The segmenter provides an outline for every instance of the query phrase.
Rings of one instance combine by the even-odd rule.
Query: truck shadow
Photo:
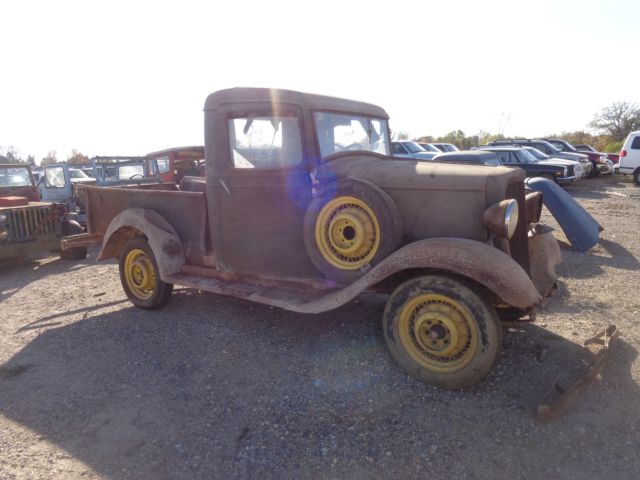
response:
[[[348,456],[356,470],[343,470],[341,476],[371,468],[366,458],[387,458],[390,450],[398,471],[425,459],[422,442],[406,442],[405,438],[433,438],[437,445],[463,445],[472,453],[478,446],[464,432],[472,428],[488,441],[501,437],[505,412],[511,412],[515,427],[529,431],[531,443],[554,444],[555,435],[535,424],[531,411],[563,370],[574,374],[584,368],[584,351],[574,343],[530,324],[507,336],[504,352],[490,378],[465,392],[447,392],[412,380],[394,363],[384,343],[380,320],[385,298],[367,295],[333,312],[310,317],[238,300],[181,289],[167,308],[156,313],[130,308],[90,317],[62,327],[47,329],[0,367],[0,414],[33,430],[108,478],[303,478],[331,470],[333,459]],[[605,420],[592,412],[603,404],[622,421],[633,421],[640,401],[640,391],[629,370],[639,352],[621,339],[612,351],[611,368],[606,369],[603,381],[592,386],[580,401],[553,429],[565,428],[577,419],[599,428]],[[433,416],[449,419],[446,430]]]
[[[633,253],[632,253],[620,244],[600,237],[598,244],[593,247],[589,252],[578,252],[571,250],[569,245],[565,242],[559,241],[562,249],[563,261],[557,268],[558,274],[564,277],[575,278],[587,278],[597,276],[603,273],[603,267],[611,267],[623,270],[634,271],[640,269],[640,263]],[[572,259],[568,257],[576,257],[576,261]]]

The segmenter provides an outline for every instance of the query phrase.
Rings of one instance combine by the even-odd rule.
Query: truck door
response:
[[[64,203],[72,199],[72,185],[70,180],[69,167],[65,164],[55,164],[45,166],[40,182],[38,186],[39,192],[43,201],[50,202]]]
[[[207,182],[214,193],[214,205],[209,200],[209,211],[213,208],[212,237],[215,254],[221,267],[235,273],[280,277],[307,277],[317,275],[305,251],[303,236],[303,222],[306,209],[311,199],[311,186],[305,148],[302,115],[297,107],[279,107],[276,113],[270,104],[252,104],[251,108],[230,107],[221,109],[216,116],[216,132],[212,133],[207,126],[208,145],[207,157],[212,156],[213,171],[207,170]]]

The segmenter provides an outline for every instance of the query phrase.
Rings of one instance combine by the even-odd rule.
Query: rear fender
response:
[[[140,208],[133,208],[122,211],[114,217],[104,235],[101,250],[97,260],[119,257],[125,244],[133,237],[145,236],[154,254],[161,279],[165,280],[169,275],[177,273],[186,261],[181,240],[173,227],[159,214],[152,210]]]

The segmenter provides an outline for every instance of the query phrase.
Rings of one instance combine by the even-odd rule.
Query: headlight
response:
[[[510,240],[515,233],[517,227],[519,214],[517,201],[514,199],[507,199],[493,205],[486,210],[483,215],[483,220],[485,224],[491,232],[500,237],[505,237]]]
[[[0,213],[0,224],[3,224],[7,222],[8,218],[8,216],[6,214],[2,213]]]
[[[600,157],[600,161],[604,163],[608,160],[608,157],[604,155],[603,155],[601,156]]]

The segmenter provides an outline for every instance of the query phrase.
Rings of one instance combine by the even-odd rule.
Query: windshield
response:
[[[89,178],[84,171],[83,171],[79,169],[71,169],[69,170],[70,176],[70,178],[75,179],[85,179]]]
[[[523,149],[518,152],[521,163],[536,163],[539,161],[537,157],[532,154],[528,149]]]
[[[8,186],[15,187],[30,186],[32,185],[31,180],[28,169],[23,167],[11,167],[9,168],[4,168],[0,169],[0,186]]]
[[[120,166],[118,170],[118,179],[130,179],[135,176],[140,177],[144,177],[144,167],[141,163],[137,165],[128,165]]]
[[[322,112],[315,112],[315,118],[316,130],[322,158],[326,158],[334,154],[346,151],[366,151],[378,153],[385,155],[390,155],[387,120],[353,115]]]
[[[432,144],[422,143],[424,144],[419,144],[424,150],[430,152],[434,152],[441,153],[441,150],[440,150],[433,145]]]
[[[410,153],[417,153],[424,152],[427,150],[415,142],[402,142],[403,145],[408,149]]]
[[[539,160],[547,159],[550,158],[549,156],[537,149],[532,147],[526,148],[529,153]]]
[[[552,152],[559,153],[563,151],[562,148],[561,148],[556,145],[552,144],[548,142],[547,142]]]

